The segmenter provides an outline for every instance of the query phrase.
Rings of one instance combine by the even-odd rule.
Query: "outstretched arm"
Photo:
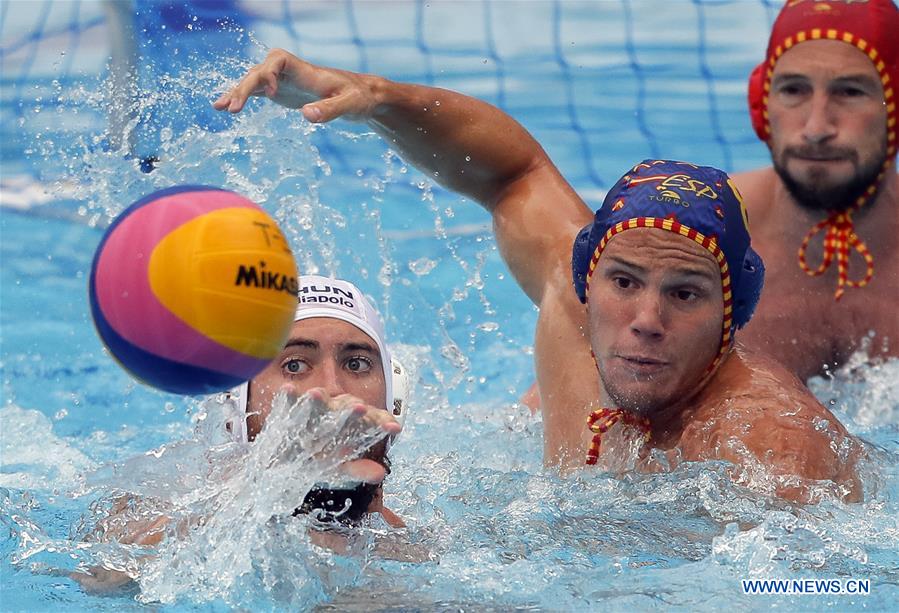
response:
[[[250,96],[265,96],[284,106],[299,109],[310,122],[327,122],[339,117],[367,123],[411,163],[448,188],[476,200],[493,215],[496,235],[502,254],[520,285],[538,305],[548,282],[556,281],[560,264],[567,284],[570,274],[567,267],[574,234],[591,219],[591,212],[559,173],[542,148],[524,128],[503,111],[484,102],[449,90],[393,82],[380,77],[315,66],[282,50],[272,50],[264,62],[251,69],[238,84],[214,103],[216,109],[239,113]]]

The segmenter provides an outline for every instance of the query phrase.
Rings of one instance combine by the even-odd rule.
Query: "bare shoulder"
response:
[[[732,174],[731,178],[744,196],[753,191],[766,188],[770,188],[770,184],[778,178],[772,166],[769,166],[761,168]]]
[[[839,431],[845,433],[845,429],[794,374],[772,357],[738,346],[728,363],[721,373],[725,379],[724,384],[735,408],[751,409],[750,414],[755,416],[752,421],[761,420],[808,421],[816,417],[833,420]]]
[[[719,372],[726,380],[715,384],[717,401],[707,418],[710,422],[709,435],[722,443],[718,448],[718,457],[740,464],[747,463],[747,453],[774,475],[799,477],[810,482],[828,481],[838,485],[848,500],[858,500],[862,491],[854,468],[862,447],[832,413],[818,401],[798,379],[776,361],[763,355],[740,349]],[[778,487],[778,494],[793,500],[808,500],[809,496],[806,486],[797,488],[785,482]]]
[[[760,169],[734,174],[732,178],[742,196],[750,215],[764,215],[774,200],[774,192],[778,179],[777,174],[771,166]]]

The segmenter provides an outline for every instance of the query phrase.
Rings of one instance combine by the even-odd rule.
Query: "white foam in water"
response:
[[[0,440],[0,454],[3,466],[0,476],[0,487],[30,490],[68,489],[80,481],[85,473],[93,468],[95,463],[67,441],[54,434],[52,422],[42,412],[20,408],[14,404],[0,408],[0,422],[2,429]]]
[[[363,450],[377,440],[377,432],[349,429],[348,413],[323,413],[321,403],[304,399],[291,405],[283,395],[275,399],[269,423],[253,444],[230,443],[213,449],[204,462],[192,463],[203,478],[195,488],[165,501],[172,505],[170,529],[173,536],[187,524],[192,525],[185,535],[167,539],[140,573],[141,599],[147,602],[174,602],[180,599],[198,602],[220,599],[232,606],[250,606],[254,598],[243,601],[247,585],[256,584],[283,606],[300,607],[321,599],[319,564],[326,568],[333,565],[330,554],[315,547],[307,533],[308,519],[291,517],[294,510],[316,482],[333,481],[341,458],[340,446]],[[162,455],[152,461],[156,471],[171,474],[188,467]],[[327,571],[333,589],[358,574],[351,562],[345,572]],[[340,581],[334,575],[350,573]]]
[[[849,424],[851,430],[869,431],[884,426],[888,427],[899,423],[899,359],[879,360],[870,361],[867,343],[863,342],[862,347],[840,368],[830,378],[816,377],[808,382],[809,387],[821,401],[850,419],[858,428],[854,428]]]

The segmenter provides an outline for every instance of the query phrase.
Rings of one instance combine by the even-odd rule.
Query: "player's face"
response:
[[[331,396],[350,394],[373,406],[385,408],[386,387],[380,352],[376,343],[358,328],[344,321],[331,318],[311,318],[294,323],[288,340],[279,356],[251,382],[248,403],[247,429],[251,440],[258,434],[271,410],[273,397],[282,389],[298,396],[313,388],[324,388]]]
[[[774,167],[798,203],[810,209],[841,210],[849,207],[876,178],[886,160],[887,140],[887,113],[881,79],[868,56],[853,46],[839,41],[815,40],[796,45],[780,57],[773,72],[768,107],[771,136],[769,143]]]
[[[641,228],[625,231],[611,239],[605,248],[591,280],[588,302],[591,343],[604,389],[617,407],[649,416],[693,395],[719,350],[723,323],[723,301],[720,269],[710,253],[690,239],[662,230]]]

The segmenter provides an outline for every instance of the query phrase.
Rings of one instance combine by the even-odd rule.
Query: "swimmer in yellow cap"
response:
[[[520,286],[540,309],[535,339],[536,365],[545,425],[545,462],[570,467],[593,463],[609,468],[637,466],[649,469],[660,452],[673,465],[680,461],[723,459],[745,467],[762,467],[779,482],[774,488],[782,496],[800,500],[812,498],[812,483],[831,482],[834,493],[857,500],[861,491],[853,468],[858,444],[839,423],[790,373],[768,358],[743,351],[733,340],[736,328],[748,321],[762,285],[748,283],[761,266],[748,256],[748,223],[740,198],[724,173],[683,163],[649,160],[633,168],[615,187],[627,190],[633,184],[637,196],[608,200],[595,218],[530,134],[504,112],[488,104],[454,92],[312,65],[282,50],[276,50],[213,104],[217,109],[239,112],[250,96],[259,95],[300,111],[311,122],[325,122],[340,117],[365,121],[406,158],[450,188],[476,200],[491,213],[500,250]],[[589,232],[608,213],[624,216],[604,232]],[[725,250],[725,229],[745,236]],[[703,209],[702,219],[691,219],[689,211]]]
[[[896,307],[899,297],[899,185],[895,168],[899,133],[899,11],[892,0],[870,0],[865,2],[792,0],[785,5],[774,24],[766,56],[750,78],[749,99],[754,129],[770,150],[773,166],[733,177],[746,199],[753,226],[753,240],[760,254],[770,263],[765,296],[745,337],[747,344],[772,354],[803,379],[841,365],[867,341],[871,358],[899,356],[899,318]]]

